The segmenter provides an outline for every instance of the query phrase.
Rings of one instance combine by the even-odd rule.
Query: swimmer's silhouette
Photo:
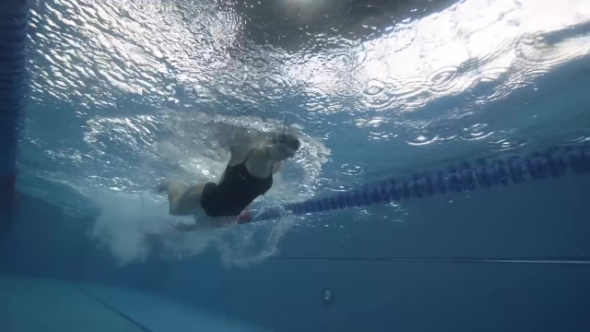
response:
[[[248,205],[258,197],[265,194],[273,185],[273,177],[282,167],[283,162],[294,156],[300,146],[298,138],[293,135],[281,133],[276,135],[269,141],[259,141],[252,144],[243,144],[243,142],[237,142],[230,147],[231,156],[227,166],[218,184],[210,182],[194,185],[188,188],[180,182],[166,182],[159,185],[158,191],[167,193],[169,202],[169,214],[176,216],[194,215],[195,222],[190,224],[182,223],[176,223],[176,228],[182,231],[190,231],[199,227],[212,228],[226,225],[236,220]]]

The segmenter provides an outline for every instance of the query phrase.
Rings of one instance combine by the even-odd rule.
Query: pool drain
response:
[[[333,291],[329,288],[324,288],[322,292],[322,299],[324,304],[326,305],[330,305],[333,303],[334,299],[334,295]]]

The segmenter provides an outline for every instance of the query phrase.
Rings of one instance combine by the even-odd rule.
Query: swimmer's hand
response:
[[[174,228],[179,231],[184,232],[189,232],[195,230],[197,226],[197,224],[193,222],[194,223],[180,222],[178,221],[174,223]]]

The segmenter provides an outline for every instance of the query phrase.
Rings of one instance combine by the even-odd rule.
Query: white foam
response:
[[[216,229],[200,229],[185,233],[177,231],[172,225],[176,222],[194,222],[192,217],[175,217],[168,214],[168,206],[166,200],[153,193],[138,194],[117,192],[99,189],[83,191],[87,197],[93,201],[100,210],[89,235],[102,246],[110,251],[120,265],[148,259],[152,255],[161,255],[173,259],[180,259],[201,254],[211,247],[217,250],[223,263],[228,266],[235,265],[244,266],[259,263],[279,252],[279,245],[282,238],[294,224],[295,217],[285,217],[279,220],[262,222],[257,224],[239,225]],[[164,252],[154,252],[154,247],[163,248]]]

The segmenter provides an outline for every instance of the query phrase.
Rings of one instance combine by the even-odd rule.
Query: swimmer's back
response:
[[[259,196],[264,195],[273,185],[272,167],[270,174],[264,178],[260,178],[255,176],[250,173],[246,166],[250,153],[243,162],[232,166],[228,165],[219,184],[207,183],[204,188],[201,197],[201,206],[209,217],[231,217],[239,215],[243,210]]]

